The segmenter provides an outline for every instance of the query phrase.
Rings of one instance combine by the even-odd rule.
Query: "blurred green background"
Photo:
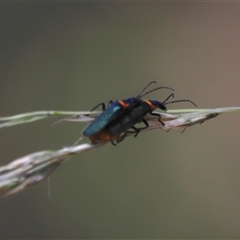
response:
[[[0,117],[38,110],[65,110],[78,111],[89,110],[98,103],[137,95],[146,84],[154,79],[159,85],[175,88],[175,99],[191,99],[201,108],[240,106],[240,33],[239,29],[240,23],[240,3],[126,3],[113,2],[71,3],[18,3],[0,3],[1,25]],[[168,132],[152,131],[142,134],[135,139],[130,137],[116,147],[109,145],[75,157],[63,165],[47,180],[36,186],[18,194],[1,200],[0,207],[0,238],[222,238],[240,238],[240,144],[239,127],[240,115],[236,113],[229,113],[188,129],[183,133],[175,131]],[[62,123],[52,126],[53,120],[42,121],[1,130],[0,135],[1,157],[0,164],[4,165],[19,157],[36,151],[59,148],[73,144],[79,137],[85,125],[81,123]],[[149,94],[150,99],[164,100],[169,93],[166,89]],[[193,108],[187,103],[169,105],[169,109],[180,108]],[[51,192],[51,200],[48,195],[48,187]]]

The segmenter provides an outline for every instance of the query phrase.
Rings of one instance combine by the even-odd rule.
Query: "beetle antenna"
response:
[[[158,83],[156,81],[152,81],[146,85],[143,89],[137,96],[137,98],[141,98],[141,95],[151,84],[156,83],[154,84]]]
[[[192,103],[196,108],[197,106],[193,101],[189,100],[182,99],[184,100],[178,100],[165,103],[165,102],[164,100],[164,105],[175,103],[180,102],[188,102]],[[168,99],[168,98],[167,97],[167,99]]]
[[[167,100],[172,97],[173,98],[174,98],[174,94],[172,93],[161,103],[164,105],[166,105]]]
[[[168,89],[173,91],[175,90],[169,87],[158,87],[156,88],[151,90],[147,92],[142,95],[139,94],[137,97],[137,98],[141,98],[146,95],[154,91],[161,89]]]

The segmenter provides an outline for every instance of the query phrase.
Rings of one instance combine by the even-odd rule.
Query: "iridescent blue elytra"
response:
[[[88,137],[93,135],[97,133],[104,128],[107,124],[113,120],[125,109],[129,106],[129,102],[128,104],[126,99],[126,101],[122,100],[124,101],[117,101],[110,103],[110,105],[105,109],[104,110],[105,106],[103,103],[103,112],[98,116],[95,119],[91,124],[89,124],[83,132],[83,135]]]

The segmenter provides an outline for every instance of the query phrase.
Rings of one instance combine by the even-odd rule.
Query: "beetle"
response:
[[[95,120],[86,127],[82,133],[85,137],[90,137],[96,134],[102,130],[110,123],[121,115],[127,110],[130,111],[136,107],[141,105],[142,103],[141,97],[149,93],[158,89],[163,89],[161,88],[169,89],[173,91],[175,91],[171,88],[167,87],[159,87],[152,90],[144,94],[143,93],[146,89],[147,87],[153,83],[157,83],[155,81],[151,81],[136,97],[132,97],[127,99],[115,101],[110,101],[106,107],[105,103],[101,103],[94,107],[91,111],[92,111],[99,107],[100,106],[102,106],[102,110],[103,110],[101,114],[95,118]]]
[[[93,142],[102,142],[111,141],[112,144],[115,145],[114,140],[116,140],[116,143],[120,143],[129,133],[134,133],[134,138],[139,134],[141,130],[146,129],[149,125],[147,121],[143,118],[148,114],[158,117],[158,121],[163,125],[165,124],[161,120],[161,114],[153,112],[156,108],[166,111],[167,110],[166,105],[171,103],[182,102],[189,102],[196,106],[196,104],[189,100],[178,100],[167,102],[169,98],[174,97],[171,93],[162,103],[156,100],[141,100],[137,106],[132,106],[126,109],[126,111],[122,114],[115,120],[109,123],[106,128],[101,131],[97,134],[92,136],[90,139]],[[141,122],[143,122],[145,126],[138,128],[134,125]],[[146,95],[153,90],[146,93],[142,96]]]
[[[141,106],[134,108],[129,114],[129,115],[122,116],[122,119],[109,125],[107,129],[109,134],[114,136],[115,135],[119,134],[117,138],[116,137],[116,142],[118,143],[124,140],[128,133],[134,133],[134,137],[137,137],[141,130],[143,130],[149,127],[147,120],[143,118],[148,114],[159,117],[158,118],[158,120],[164,127],[165,123],[161,121],[161,114],[153,111],[157,108],[167,111],[166,105],[168,104],[180,102],[189,102],[193,104],[193,105],[197,107],[195,103],[190,100],[182,99],[184,100],[174,100],[176,101],[167,102],[167,100],[171,97],[175,97],[173,96],[175,95],[171,94],[166,98],[166,100],[162,102],[160,102],[156,100],[142,100],[142,102]],[[134,125],[141,122],[143,122],[145,126],[140,128],[135,127],[137,126]],[[128,130],[128,129],[132,129],[133,130]]]

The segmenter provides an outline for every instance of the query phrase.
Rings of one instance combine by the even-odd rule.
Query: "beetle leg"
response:
[[[164,126],[165,125],[161,120],[161,114],[159,113],[150,112],[150,115],[154,116],[158,116],[158,121]]]
[[[106,108],[106,107],[105,103],[101,103],[97,105],[92,109],[90,111],[92,112],[93,111],[100,106],[102,106],[102,110],[103,112]]]
[[[116,146],[116,144],[112,138],[110,140],[112,145],[115,146]],[[118,143],[118,142],[117,141],[117,143]]]

